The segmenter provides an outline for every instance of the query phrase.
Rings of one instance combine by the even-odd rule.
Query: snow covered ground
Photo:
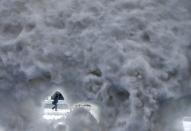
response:
[[[182,99],[191,93],[191,0],[185,0],[90,0],[0,0],[0,112],[0,131],[58,131],[65,130],[65,127],[60,126],[55,128],[52,124],[42,120],[42,115],[43,109],[42,102],[48,95],[53,90],[58,88],[63,89],[67,102],[73,104],[83,101],[98,105],[100,109],[100,122],[98,123],[85,111],[80,110],[73,113],[68,120],[68,130],[73,131],[166,131],[178,131],[183,130],[182,121],[186,114],[191,116],[190,103],[188,98]]]

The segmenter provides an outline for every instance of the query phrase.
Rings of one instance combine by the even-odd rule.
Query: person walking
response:
[[[53,98],[53,102],[51,103],[55,106],[52,107],[53,111],[55,109],[56,112],[57,110],[57,106],[59,98],[59,93],[56,92]]]

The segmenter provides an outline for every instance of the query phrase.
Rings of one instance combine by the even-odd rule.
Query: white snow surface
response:
[[[101,112],[99,124],[97,123],[83,111],[75,112],[68,121],[70,122],[67,129],[71,131],[168,131],[173,129],[173,131],[180,131],[180,127],[176,128],[172,121],[167,121],[172,124],[169,126],[157,117],[162,107],[159,102],[178,98],[191,93],[191,0],[0,0],[0,110],[0,131],[64,131],[65,127],[60,126],[55,128],[52,123],[48,123],[42,120],[42,101],[46,98],[49,91],[58,88],[63,89],[67,101],[72,104],[84,101],[90,102],[99,106]],[[95,69],[101,70],[101,77],[88,72]],[[167,114],[173,114],[172,111]]]

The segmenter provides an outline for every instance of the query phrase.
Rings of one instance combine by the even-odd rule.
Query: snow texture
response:
[[[42,101],[50,91],[55,88],[62,88],[67,96],[66,100],[72,103],[87,101],[95,104],[99,106],[101,111],[100,122],[96,123],[87,113],[78,117],[81,113],[71,116],[70,120],[74,122],[73,124],[68,124],[70,131],[171,131],[169,130],[178,131],[182,130],[181,126],[177,127],[177,123],[182,116],[184,111],[181,104],[174,104],[170,101],[175,101],[180,98],[191,93],[191,0],[78,0],[0,0],[0,111],[0,131],[61,131],[65,130],[65,126],[55,127],[51,124],[41,120],[42,105]],[[180,114],[176,117],[170,117],[175,114],[175,110]]]

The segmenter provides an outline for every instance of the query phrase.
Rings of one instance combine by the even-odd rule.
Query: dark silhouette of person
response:
[[[54,108],[56,112],[57,110],[58,105],[57,107],[57,105],[59,100],[64,100],[64,98],[61,93],[57,91],[58,92],[54,92],[56,93],[51,97],[52,100],[53,98],[53,100],[52,104],[55,105],[51,108],[54,110]]]
[[[53,100],[52,104],[55,105],[51,108],[56,110],[54,111],[57,111],[58,98],[58,95],[56,95]]]

